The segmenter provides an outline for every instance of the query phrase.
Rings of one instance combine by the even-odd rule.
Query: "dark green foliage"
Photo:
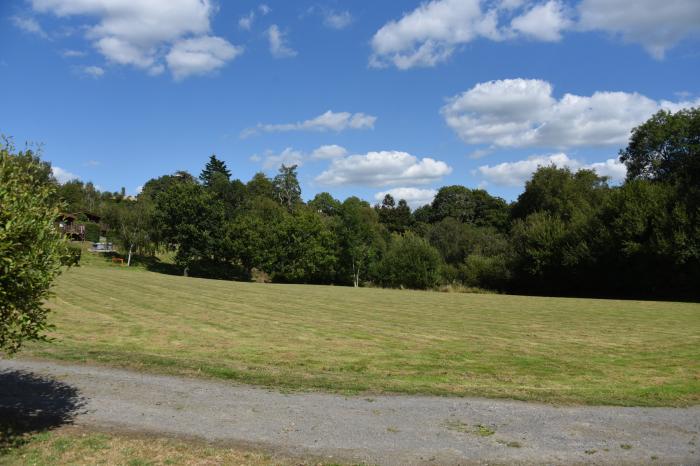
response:
[[[475,215],[475,202],[471,194],[471,190],[463,186],[454,185],[440,188],[431,205],[431,222],[437,222],[449,217],[453,218],[462,223],[472,222]]]
[[[279,230],[280,237],[277,246],[280,250],[271,268],[273,280],[278,281],[302,283],[331,283],[335,277],[335,267],[338,260],[337,253],[337,239],[334,233],[322,219],[312,211],[305,208],[284,217]]]
[[[413,223],[413,218],[410,209],[405,200],[401,199],[397,205],[394,199],[390,194],[386,194],[381,205],[374,206],[378,214],[380,222],[386,227],[389,232],[403,233],[409,229]]]
[[[182,268],[184,275],[188,275],[190,267],[197,261],[204,260],[225,261],[230,258],[220,246],[222,240],[225,214],[224,205],[202,186],[194,182],[186,181],[172,184],[156,196],[153,220],[155,226],[159,232],[159,238],[169,247],[176,251],[175,259],[178,266]]]
[[[140,195],[142,197],[147,197],[154,199],[161,192],[166,191],[172,184],[187,183],[193,183],[195,180],[192,175],[185,171],[179,171],[171,175],[166,175],[149,180],[144,186]]]
[[[684,204],[678,201],[676,188],[672,185],[640,179],[631,181],[614,191],[597,216],[593,232],[600,264],[596,275],[599,279],[595,287],[613,294],[637,296],[665,297],[697,295],[700,281],[700,264],[698,246],[700,231],[692,226]]]
[[[66,240],[53,225],[62,207],[56,194],[56,186],[50,176],[50,166],[40,161],[38,157],[30,151],[15,153],[14,148],[6,142],[0,149],[0,351],[10,353],[17,352],[25,341],[45,339],[44,333],[49,327],[47,321],[48,308],[43,305],[53,281],[60,272],[62,263],[68,262]]]
[[[318,213],[328,216],[334,216],[339,214],[341,203],[327,192],[323,192],[316,195],[313,200],[309,201],[308,206]]]
[[[255,197],[249,201],[246,210],[237,215],[234,221],[230,222],[226,225],[226,235],[227,243],[243,265],[249,271],[255,268],[270,273],[275,265],[281,247],[280,238],[281,227],[288,212],[272,199],[264,197]]]
[[[342,282],[344,277],[351,278],[353,284],[356,288],[361,284],[362,280],[368,273],[381,256],[385,246],[383,231],[376,212],[368,203],[356,197],[349,197],[342,205],[340,211],[340,219],[337,229],[338,240],[340,245],[341,269],[340,277]]]
[[[443,270],[443,281],[451,283],[458,282],[468,286],[496,289],[507,289],[510,280],[513,259],[512,249],[507,237],[492,227],[480,227],[460,222],[452,217],[448,217],[430,227],[426,235],[430,242],[440,253],[447,266]]]
[[[523,219],[532,213],[545,211],[565,221],[575,221],[590,217],[601,203],[608,191],[605,177],[599,177],[593,170],[580,170],[574,173],[569,168],[558,168],[554,166],[540,167],[526,184],[524,191],[518,198],[512,209],[512,216],[516,219]]]
[[[504,230],[508,224],[509,207],[503,199],[492,196],[485,191],[480,189],[472,190],[463,186],[454,185],[440,188],[431,205],[429,216],[430,222],[435,223],[449,217],[456,219],[462,223],[467,223],[479,226],[490,226]],[[416,214],[417,220],[420,215]]]
[[[628,171],[627,176],[629,180],[638,179],[645,179],[678,185],[685,189],[700,189],[700,108],[682,109],[675,113],[662,110],[657,113],[646,122],[634,129],[628,146],[620,152],[620,160],[626,164]]]
[[[67,249],[66,256],[63,258],[62,265],[67,266],[79,266],[82,253],[82,249],[80,247],[71,245]]]
[[[100,227],[98,224],[91,222],[87,222],[84,224],[85,228],[85,240],[92,242],[98,242],[100,238]]]
[[[384,286],[418,289],[425,289],[433,287],[438,284],[441,259],[438,251],[424,239],[408,231],[405,235],[393,234],[386,253],[379,266],[379,275],[378,279]]]
[[[413,212],[413,216],[415,221],[421,223],[430,223],[433,218],[433,213],[432,208],[430,204],[425,205],[418,208]]]
[[[259,197],[263,197],[271,199],[276,199],[274,186],[271,180],[262,172],[258,172],[253,177],[246,185],[247,195],[250,198]]]
[[[231,173],[226,166],[225,162],[217,158],[215,154],[212,154],[209,160],[202,171],[199,177],[202,183],[206,186],[210,186],[217,175],[228,182],[230,179]]]

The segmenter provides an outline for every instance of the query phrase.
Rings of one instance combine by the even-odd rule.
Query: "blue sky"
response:
[[[417,206],[430,200],[433,190],[449,183],[484,188],[511,201],[516,198],[529,174],[541,163],[592,168],[619,181],[625,170],[615,160],[631,129],[657,110],[700,105],[700,3],[696,0],[591,0],[571,1],[543,0],[327,1],[257,1],[151,0],[34,0],[3,2],[0,8],[0,130],[21,145],[26,140],[44,143],[44,157],[52,162],[60,179],[75,176],[112,192],[123,187],[132,194],[150,178],[185,169],[197,175],[212,152],[225,160],[235,176],[245,181],[260,169],[273,176],[280,162],[298,163],[304,198],[326,190],[341,199],[355,193],[370,201],[389,191]]]

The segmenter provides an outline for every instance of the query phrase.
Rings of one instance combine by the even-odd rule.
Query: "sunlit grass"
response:
[[[25,355],[98,363],[176,374],[206,376],[293,389],[309,389],[346,392],[389,392],[502,397],[558,403],[633,405],[688,405],[700,402],[700,304],[553,298],[427,292],[321,286],[243,283],[179,277],[116,266],[92,265],[86,265],[70,270],[60,277],[52,303],[56,342],[29,346]]]
[[[99,464],[116,465],[219,465],[223,464],[253,466],[314,464],[316,463],[271,456],[265,454],[220,446],[212,446],[197,442],[188,442],[161,438],[120,435],[85,431],[74,428],[64,428],[57,430],[44,432],[26,436],[20,446],[0,453],[0,463],[7,466],[31,465],[36,466],[50,466],[62,464],[79,465],[95,465]]]

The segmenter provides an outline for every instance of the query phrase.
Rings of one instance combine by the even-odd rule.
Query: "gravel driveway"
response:
[[[350,397],[318,393],[281,393],[266,389],[224,382],[155,375],[100,367],[70,365],[14,359],[0,361],[0,409],[10,410],[33,403],[49,411],[55,403],[21,380],[28,373],[57,380],[84,401],[73,419],[74,424],[92,428],[199,438],[210,441],[258,447],[273,453],[324,458],[329,461],[362,462],[387,465],[512,463],[700,464],[700,407],[686,408],[559,407],[517,401],[423,396],[394,396]]]

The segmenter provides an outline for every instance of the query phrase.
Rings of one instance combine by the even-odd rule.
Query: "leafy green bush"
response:
[[[80,261],[82,253],[82,249],[77,246],[69,246],[67,250],[67,255],[63,258],[62,265],[69,266],[79,266]]]
[[[388,250],[379,267],[379,282],[385,286],[396,287],[403,287],[415,289],[425,289],[433,287],[438,284],[442,262],[439,252],[424,239],[408,231],[405,235],[393,234]]]
[[[510,263],[505,255],[486,256],[478,254],[474,254],[467,257],[459,269],[459,274],[460,280],[465,286],[472,287],[477,287],[494,290],[503,290],[507,285],[511,278]]]
[[[24,341],[45,339],[44,332],[47,328],[47,315],[49,311],[44,305],[54,278],[60,273],[60,268],[66,254],[66,240],[54,225],[54,220],[59,216],[59,206],[55,192],[55,183],[51,182],[50,166],[43,163],[29,150],[15,154],[12,147],[7,144],[0,148],[0,351],[11,353],[18,351]]]
[[[100,238],[100,228],[98,224],[90,222],[85,223],[85,240],[93,242],[99,242]]]

